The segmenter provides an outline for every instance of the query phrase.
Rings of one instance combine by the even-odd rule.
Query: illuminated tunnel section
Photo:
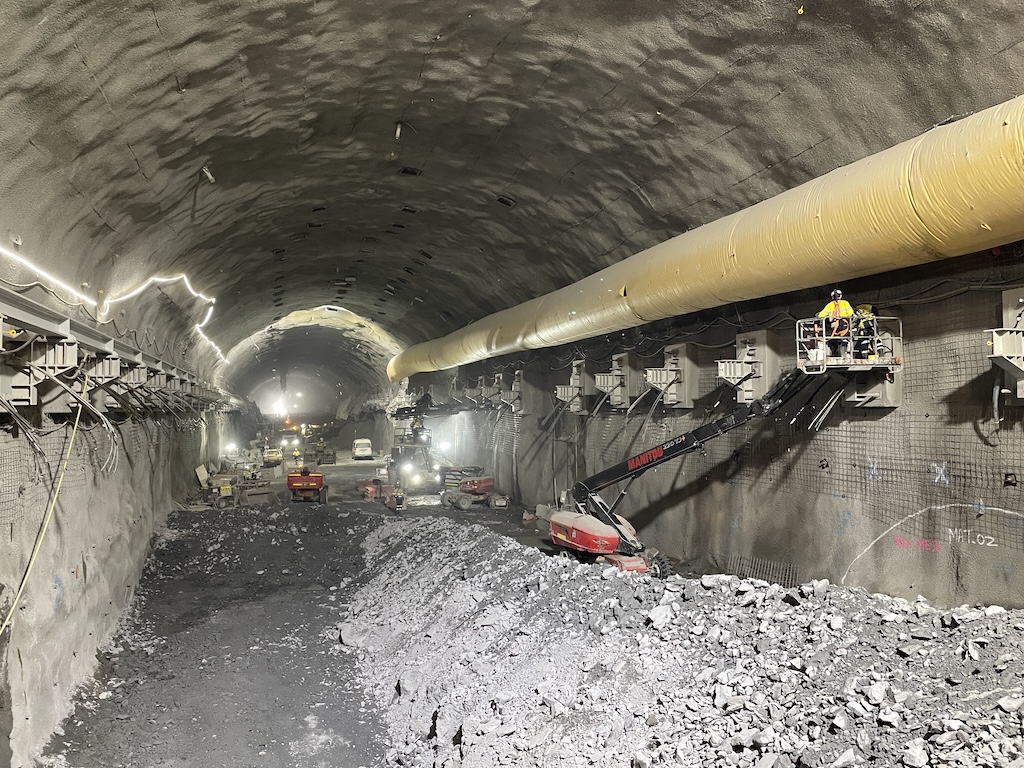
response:
[[[387,360],[401,348],[401,344],[377,324],[340,307],[326,306],[315,309],[293,312],[235,346],[227,356],[229,361],[224,367],[223,382],[226,387],[256,402],[262,412],[269,415],[288,413],[312,416],[344,416],[356,409],[369,397],[379,394],[389,386],[384,372]]]

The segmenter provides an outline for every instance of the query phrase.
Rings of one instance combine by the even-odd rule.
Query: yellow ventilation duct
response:
[[[1024,97],[1019,97],[836,170],[775,197],[654,246],[567,287],[481,319],[445,337],[412,346],[391,359],[387,373],[393,382],[419,372],[441,370],[518,351],[554,346],[708,308],[892,270],[973,252],[1024,238]]]

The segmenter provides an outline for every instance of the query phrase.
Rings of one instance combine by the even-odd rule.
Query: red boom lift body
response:
[[[635,529],[615,511],[624,499],[632,482],[649,470],[675,458],[697,450],[706,442],[745,424],[754,418],[766,416],[793,397],[808,380],[801,370],[793,369],[787,373],[760,399],[739,405],[729,414],[625,460],[577,483],[570,491],[572,508],[553,512],[549,519],[552,542],[584,559],[600,557],[625,571],[649,572],[658,578],[671,574],[671,564],[665,556],[647,547],[637,539]],[[625,486],[610,505],[602,499],[599,491],[624,481]]]

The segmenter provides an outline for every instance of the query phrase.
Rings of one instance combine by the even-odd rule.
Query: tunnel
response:
[[[0,12],[0,768],[427,766],[740,766],[744,768],[1024,765],[1024,569],[1024,465],[1024,50],[1017,7],[1003,0],[876,0],[700,3],[645,0],[492,3],[178,0],[7,0]]]

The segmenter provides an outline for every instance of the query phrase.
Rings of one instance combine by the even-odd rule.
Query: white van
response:
[[[353,460],[366,459],[370,459],[374,458],[372,443],[370,439],[362,438],[354,440],[352,444],[352,456]]]

